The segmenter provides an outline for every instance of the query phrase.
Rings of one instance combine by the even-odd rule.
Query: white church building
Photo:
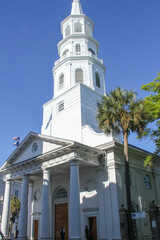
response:
[[[122,203],[126,207],[126,202],[123,145],[120,136],[106,135],[98,129],[98,124],[96,119],[97,109],[101,100],[101,96],[105,94],[105,67],[102,60],[98,58],[99,43],[93,38],[94,24],[83,12],[79,0],[73,0],[71,14],[61,22],[61,31],[63,38],[58,44],[58,53],[60,58],[56,61],[53,68],[54,86],[54,97],[48,102],[43,105],[43,121],[40,134],[30,132],[6,161],[0,169],[5,176],[6,184],[4,198],[1,228],[5,236],[8,235],[10,208],[11,183],[17,181],[22,183],[20,218],[18,227],[19,231],[18,240],[30,239],[59,240],[61,226],[65,228],[65,240],[86,240],[85,229],[87,225],[93,240],[122,240],[119,212]],[[146,219],[136,220],[137,239],[150,239],[151,234],[148,210],[149,204],[153,199],[158,204],[160,200],[160,188],[156,187],[160,185],[160,169],[158,164],[152,171],[143,168],[143,161],[148,153],[131,145],[129,149],[132,203],[135,211],[146,211]]]

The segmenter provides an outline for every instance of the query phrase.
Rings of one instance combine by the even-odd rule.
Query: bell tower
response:
[[[61,24],[61,31],[63,38],[58,44],[58,51],[60,58],[55,62],[55,66],[53,67],[54,85],[54,97],[61,95],[61,94],[74,86],[78,83],[82,83],[98,93],[103,94],[105,93],[105,80],[104,82],[105,67],[102,60],[97,57],[98,53],[99,45],[97,41],[93,37],[94,24],[87,16],[83,14],[80,1],[78,0],[73,0],[72,5],[71,13]]]
[[[101,96],[105,94],[105,67],[102,60],[98,58],[99,43],[93,38],[94,26],[94,22],[84,14],[79,0],[73,0],[72,5],[71,14],[61,22],[61,31],[63,38],[58,44],[58,49],[59,59],[56,61],[52,70],[54,81],[54,86],[53,99],[43,105],[43,115],[42,134],[73,140],[93,146],[99,145],[102,141],[98,144],[96,144],[97,139],[103,139],[104,137],[106,142],[106,136],[99,131],[96,118],[98,105],[101,100]]]

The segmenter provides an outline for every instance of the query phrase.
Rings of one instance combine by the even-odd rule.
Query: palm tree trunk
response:
[[[129,238],[130,240],[134,239],[134,236],[132,227],[131,210],[131,199],[130,186],[130,182],[129,165],[128,148],[128,133],[126,132],[123,133],[124,141],[124,147],[125,163],[125,174],[126,180],[125,178],[126,182],[126,195],[127,201],[128,217],[129,233]]]

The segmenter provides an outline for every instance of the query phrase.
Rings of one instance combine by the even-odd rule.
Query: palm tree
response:
[[[21,204],[19,199],[15,196],[12,196],[11,202],[10,211],[12,215],[13,220],[14,222],[15,217],[18,217],[20,209]]]
[[[102,101],[98,109],[98,113],[97,117],[99,124],[99,128],[108,134],[112,131],[114,131],[119,134],[119,133],[123,133],[124,145],[125,166],[126,188],[127,205],[129,216],[129,225],[130,239],[133,239],[132,227],[131,212],[131,204],[130,183],[129,168],[128,145],[128,137],[131,132],[136,132],[140,137],[145,130],[148,122],[148,114],[144,108],[144,104],[142,100],[137,100],[135,92],[126,90],[123,90],[119,87],[102,97]]]
[[[12,224],[15,223],[15,218],[17,217],[18,219],[19,215],[20,208],[21,204],[20,201],[16,196],[12,196],[11,200],[10,209],[11,216],[10,221],[11,219],[10,228],[12,232]]]

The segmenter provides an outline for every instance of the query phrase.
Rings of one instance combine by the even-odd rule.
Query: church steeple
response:
[[[73,0],[72,3],[71,14],[61,22],[61,31],[63,38],[58,44],[58,53],[60,57],[55,63],[53,68],[54,84],[54,97],[59,96],[70,89],[78,83],[82,83],[98,93],[103,95],[105,92],[105,85],[104,81],[105,67],[102,60],[98,58],[98,54],[99,46],[98,42],[93,38],[94,25],[93,21],[84,14],[83,13],[80,0]]]
[[[101,96],[105,94],[105,67],[102,60],[98,58],[99,43],[93,38],[94,26],[94,22],[83,13],[80,0],[72,0],[71,14],[61,22],[61,31],[63,38],[58,44],[58,50],[59,58],[55,63],[53,68],[54,86],[54,96],[51,101],[44,105],[44,110],[42,132],[43,134],[65,138],[89,144],[90,140],[94,138],[99,131],[96,117],[98,104],[101,100]],[[94,135],[88,138],[88,134],[89,128],[96,132]]]
[[[83,14],[83,13],[80,1],[78,0],[73,0],[72,4],[71,15],[79,15]]]

